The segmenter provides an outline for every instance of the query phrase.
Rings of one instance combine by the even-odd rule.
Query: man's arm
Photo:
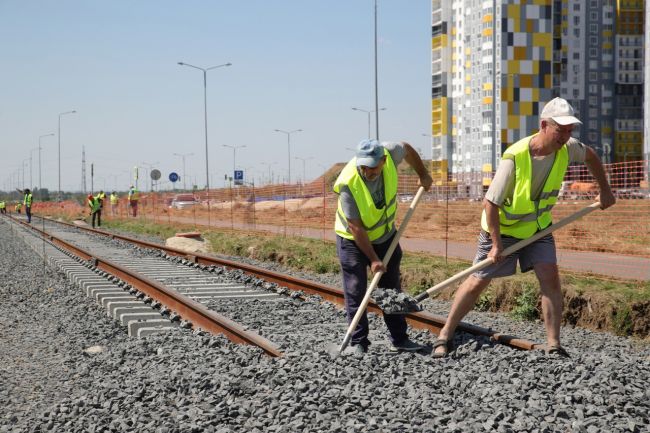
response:
[[[503,251],[503,248],[500,234],[499,209],[497,205],[486,199],[483,200],[489,232],[492,242],[492,247],[487,257],[492,259],[493,257],[496,263],[502,259],[500,256]]]
[[[607,180],[604,168],[598,156],[591,147],[586,146],[585,163],[593,177],[596,179],[600,189],[600,193],[597,199],[601,204],[601,209],[605,209],[615,204],[616,200],[612,192],[608,181]]]
[[[373,273],[382,272],[386,272],[386,269],[374,250],[361,220],[357,219],[351,218],[347,220],[350,231],[354,238],[355,243],[371,262],[370,266]]]
[[[411,145],[405,142],[402,142],[404,146],[405,152],[404,160],[415,170],[419,177],[419,185],[423,186],[425,190],[429,190],[433,182],[431,177],[424,165],[419,155]]]

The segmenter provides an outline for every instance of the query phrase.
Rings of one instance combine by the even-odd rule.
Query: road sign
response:
[[[155,181],[159,180],[161,177],[161,172],[157,169],[153,169],[150,174],[151,179]]]
[[[174,183],[180,180],[180,176],[176,173],[175,172],[171,172],[168,177],[171,182]]]
[[[234,184],[237,185],[243,185],[244,177],[244,171],[242,170],[235,170],[234,173]]]

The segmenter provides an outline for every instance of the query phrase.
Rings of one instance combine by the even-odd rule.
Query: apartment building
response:
[[[445,167],[448,176],[458,180],[473,178],[496,168],[504,148],[537,130],[541,110],[546,101],[560,95],[571,102],[584,124],[575,132],[579,138],[593,147],[607,163],[641,154],[643,127],[642,114],[643,74],[643,0],[532,0],[528,1],[480,0],[432,0],[432,143],[434,159],[439,159],[440,180]]]

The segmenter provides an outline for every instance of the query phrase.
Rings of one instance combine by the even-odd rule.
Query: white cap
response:
[[[574,116],[574,109],[564,98],[556,97],[547,103],[541,113],[540,118],[543,119],[551,119],[560,125],[581,124],[583,123]]]

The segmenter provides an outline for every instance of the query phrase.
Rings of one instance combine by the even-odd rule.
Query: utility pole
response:
[[[86,184],[86,169],[85,150],[85,146],[82,146],[82,190],[84,194],[85,195],[87,191]]]

